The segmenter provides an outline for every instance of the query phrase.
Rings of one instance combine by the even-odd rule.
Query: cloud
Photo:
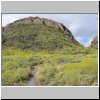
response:
[[[6,26],[9,23],[11,23],[16,20],[31,16],[35,17],[37,16],[42,18],[46,18],[54,20],[60,23],[63,23],[72,33],[77,41],[79,41],[82,45],[86,46],[90,45],[91,42],[94,37],[98,35],[98,18],[97,14],[2,14],[2,26]]]

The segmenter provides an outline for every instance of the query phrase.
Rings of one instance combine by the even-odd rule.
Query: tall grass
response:
[[[36,56],[34,52],[30,51],[25,51],[19,50],[15,49],[17,50],[10,49],[6,50],[6,49],[2,51],[2,85],[7,85],[5,86],[9,85],[7,86],[12,85],[24,85],[25,83],[29,78],[31,74],[32,69],[34,69],[34,66],[38,64],[41,64],[43,62],[41,58],[41,57],[38,56],[36,52]]]
[[[98,76],[97,72],[98,74],[98,63],[97,58],[84,58],[79,62],[72,63],[74,62],[67,63],[61,64],[60,64],[53,66],[46,66],[48,65],[41,66],[37,73],[37,78],[40,84],[41,83],[43,85],[49,85],[58,86],[56,85],[63,86],[86,86],[97,85]]]
[[[93,54],[89,53],[89,54],[80,53],[76,54],[69,54],[58,52],[53,53],[49,52],[43,52],[45,51],[39,52],[34,52],[30,50],[11,49],[3,49],[2,52],[2,85],[10,86],[15,85],[13,86],[20,85],[24,85],[29,79],[33,69],[34,71],[34,66],[39,65],[39,66],[36,73],[36,78],[37,82],[41,85],[48,86],[94,86],[92,85],[96,86],[98,81],[97,79],[98,71],[98,60],[97,53]]]

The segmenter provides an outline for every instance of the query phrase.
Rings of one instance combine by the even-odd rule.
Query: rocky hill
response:
[[[6,32],[11,30],[12,27],[15,27],[21,24],[24,25],[31,25],[29,24],[38,25],[44,25],[49,26],[55,29],[59,30],[63,32],[71,38],[73,39],[74,38],[70,31],[62,24],[49,19],[36,17],[29,17],[27,18],[21,19],[9,24],[5,27],[2,28],[2,32]]]
[[[3,47],[11,47],[24,49],[41,50],[53,50],[67,48],[76,48],[77,46],[81,46],[74,38],[72,34],[68,28],[67,28],[62,24],[49,19],[42,18],[36,17],[29,17],[27,18],[21,19],[7,25],[8,26],[2,27],[2,36],[3,40],[2,38]]]
[[[98,37],[95,37],[91,43],[91,47],[98,48]]]

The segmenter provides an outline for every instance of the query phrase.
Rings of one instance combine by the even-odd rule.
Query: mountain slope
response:
[[[47,19],[35,17],[28,17],[30,18],[26,18],[18,20],[12,23],[7,25],[7,26],[2,28],[2,48],[3,46],[2,53],[2,85],[5,86],[24,86],[29,85],[50,86],[97,86],[98,84],[98,56],[97,49],[95,49],[91,47],[86,48],[80,45],[74,38],[72,34],[63,24]]]
[[[91,47],[94,48],[98,48],[98,37],[95,37],[91,43]]]
[[[78,46],[82,47],[81,46],[74,38],[71,32],[62,24],[48,19],[36,17],[28,17],[30,18],[26,18],[18,20],[13,23],[9,24],[5,27],[2,28],[2,38],[3,48],[8,47],[18,48],[23,49],[42,50],[50,50],[48,51],[56,50],[60,50],[64,48],[70,49],[71,48],[77,48],[77,46]]]

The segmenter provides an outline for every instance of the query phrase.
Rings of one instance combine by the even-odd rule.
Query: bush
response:
[[[97,81],[98,71],[97,73],[98,69],[98,63],[97,58],[83,58],[82,61],[76,63],[76,62],[67,63],[63,64],[56,66],[58,65],[52,66],[47,66],[45,65],[41,67],[38,71],[37,78],[38,82],[42,84],[40,85],[49,85],[58,86],[56,85],[63,86],[90,86],[94,84],[95,85],[94,83]],[[59,68],[57,67],[59,66]]]
[[[19,68],[15,70],[8,70],[3,73],[2,74],[2,85],[11,86],[18,85],[22,85],[24,81],[28,80],[29,76],[30,76],[31,70],[28,68]]]
[[[55,67],[50,66],[47,66],[39,68],[38,73],[37,71],[37,76],[36,76],[39,83],[41,83],[41,85],[49,85],[47,84],[51,81],[53,81],[53,79],[55,76],[56,71],[57,71]]]

